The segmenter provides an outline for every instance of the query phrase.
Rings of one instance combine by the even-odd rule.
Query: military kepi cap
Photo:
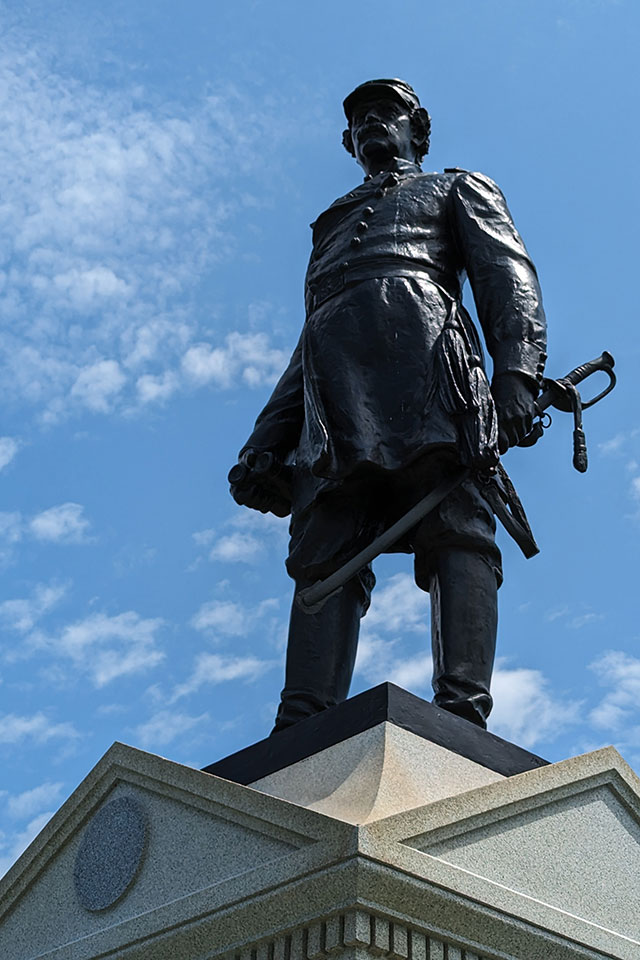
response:
[[[413,110],[421,106],[418,97],[410,85],[399,79],[375,79],[361,84],[352,91],[346,98],[343,104],[346,117],[350,123],[351,115],[355,104],[364,99],[374,99],[378,97],[393,99]]]

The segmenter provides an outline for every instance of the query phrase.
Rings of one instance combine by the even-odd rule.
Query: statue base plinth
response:
[[[200,771],[115,743],[0,883],[0,956],[5,960],[86,960],[102,957],[144,960],[324,960],[325,956],[357,960],[385,956],[395,960],[573,960],[578,958],[636,960],[640,954],[640,914],[636,878],[640,870],[640,781],[612,747],[552,765],[387,683]]]

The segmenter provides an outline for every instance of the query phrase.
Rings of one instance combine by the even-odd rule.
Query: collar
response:
[[[422,172],[420,165],[402,158],[394,158],[387,168],[374,176],[368,175],[364,177],[364,182],[372,181],[379,177],[383,177],[391,173],[396,173],[402,177],[418,174]]]

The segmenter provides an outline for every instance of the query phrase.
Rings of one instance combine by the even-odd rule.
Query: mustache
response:
[[[388,134],[388,128],[384,123],[376,121],[361,128],[358,132],[358,136],[359,138],[377,133]]]

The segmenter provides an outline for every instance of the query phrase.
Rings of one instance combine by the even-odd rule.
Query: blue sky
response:
[[[510,451],[505,461],[526,506],[542,552],[530,562],[501,534],[505,565],[491,729],[555,761],[612,742],[640,768],[640,671],[637,543],[640,530],[639,344],[637,335],[638,103],[636,66],[640,13],[632,0],[466,0],[334,2],[156,0],[33,2],[25,10],[0,2],[1,189],[0,194],[0,392],[0,567],[0,872],[8,866],[115,739],[200,767],[268,734],[281,686],[291,585],[285,573],[286,523],[235,507],[225,477],[297,339],[303,318],[302,283],[310,246],[309,221],[362,179],[360,170],[341,147],[342,99],[356,84],[375,76],[402,76],[414,86],[433,117],[432,151],[423,168],[461,167],[485,172],[500,184],[539,271],[550,324],[549,376],[557,376],[608,348],[616,356],[620,385],[609,400],[585,415],[591,462],[585,477],[572,470],[570,420],[561,413],[536,449]],[[428,598],[412,584],[410,558],[397,556],[377,562],[378,586],[365,621],[353,693],[388,678],[429,699]]]

